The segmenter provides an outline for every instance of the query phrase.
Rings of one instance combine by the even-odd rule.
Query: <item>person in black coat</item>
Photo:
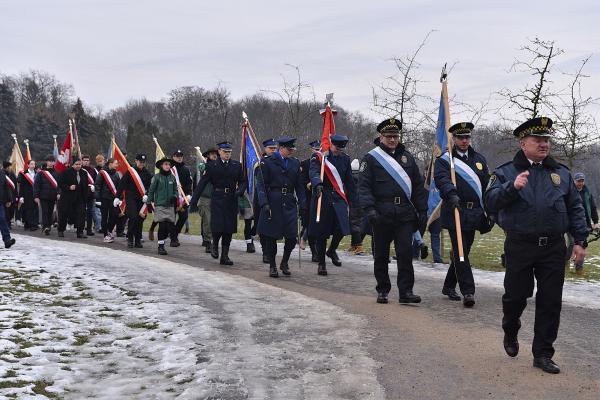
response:
[[[397,283],[400,303],[420,303],[421,298],[413,293],[414,279],[414,271],[412,261],[412,244],[414,232],[427,221],[427,192],[424,187],[424,180],[414,158],[399,141],[402,123],[391,117],[378,125],[380,144],[363,157],[359,170],[359,199],[364,212],[372,227],[374,246],[374,272],[377,283],[376,289],[378,293],[377,303],[388,303],[388,294],[391,289],[388,268],[391,243],[393,240],[396,252],[398,269]]]
[[[260,219],[260,213],[261,211],[258,199],[258,191],[259,190],[255,189],[252,201],[252,205],[254,214],[254,225],[253,232],[258,233],[258,223]],[[275,139],[271,138],[262,142],[264,151],[261,160],[272,155],[277,151],[277,143]],[[262,235],[258,234],[263,254],[262,258],[264,263],[269,263],[269,259],[267,253],[265,241]],[[261,172],[259,172],[259,164],[257,164],[255,174],[254,173],[255,186],[257,183],[257,174]]]
[[[8,222],[6,216],[6,211],[11,205],[13,198],[13,186],[15,186],[14,182],[8,178],[3,168],[0,172],[0,232],[6,249],[10,248],[15,243],[15,239],[11,237]]]
[[[3,161],[3,170],[6,176],[12,183],[12,185],[9,185],[9,190],[11,198],[11,204],[6,209],[6,218],[9,229],[12,227],[12,220],[15,215],[15,210],[18,203],[17,190],[17,176],[9,169],[13,164],[9,161]]]
[[[115,227],[118,213],[121,211],[117,209],[118,204],[114,201],[117,197],[117,190],[119,183],[119,176],[117,173],[118,161],[112,158],[106,161],[105,167],[98,173],[95,183],[95,192],[96,200],[101,202],[101,207],[102,221],[101,225],[105,243],[111,243],[115,241],[112,232]]]
[[[59,196],[58,207],[58,236],[63,237],[68,222],[73,223],[77,231],[77,238],[88,238],[83,234],[84,224],[84,207],[88,189],[87,176],[85,172],[81,170],[82,164],[81,160],[76,160],[73,165],[61,173],[58,177]]]
[[[197,205],[199,198],[205,187],[210,182],[213,186],[213,191],[211,199],[211,227],[213,239],[211,256],[215,259],[219,258],[219,243],[222,238],[222,247],[220,261],[220,265],[234,265],[228,255],[232,234],[237,232],[238,198],[244,194],[247,186],[241,163],[231,159],[232,145],[228,142],[222,142],[218,144],[219,156],[215,161],[208,162],[204,173],[195,189],[190,204]]]
[[[262,159],[257,175],[257,188],[259,205],[261,209],[260,217],[257,230],[260,235],[264,237],[266,252],[269,259],[270,277],[278,277],[276,261],[277,245],[277,240],[285,238],[283,258],[279,267],[286,276],[291,275],[288,264],[291,253],[297,242],[298,230],[298,211],[305,212],[307,208],[304,190],[300,176],[300,160],[291,156],[295,150],[295,138],[283,137],[277,140],[280,149],[272,155]]]
[[[57,173],[54,169],[54,156],[51,154],[45,158],[46,162],[44,168],[36,176],[34,183],[34,194],[35,202],[41,207],[42,221],[42,231],[44,235],[49,235],[53,221],[53,214],[58,192]]]
[[[447,229],[449,233],[452,245],[452,258],[443,287],[442,292],[452,300],[461,300],[455,289],[458,282],[463,297],[463,304],[467,307],[472,307],[474,303],[475,285],[469,259],[469,255],[475,236],[475,230],[483,234],[490,231],[491,226],[485,213],[483,201],[483,193],[489,181],[489,171],[485,157],[477,152],[470,146],[473,124],[469,122],[462,122],[451,126],[449,131],[453,136],[454,141],[452,155],[454,161],[456,173],[456,186],[452,183],[448,153],[446,152],[436,159],[434,169],[434,179],[442,199],[441,220],[442,228]],[[459,260],[454,212],[457,207],[459,211],[464,256],[464,261]]]
[[[320,140],[316,140],[309,143],[311,154],[309,158],[301,161],[300,172],[301,181],[305,191],[305,196],[307,200],[307,203],[310,203],[312,196],[312,186],[310,180],[310,163],[312,155],[320,151]],[[310,222],[309,213],[304,213],[300,215],[301,219],[301,227],[300,240],[301,248],[303,249],[304,244],[307,240],[311,254],[311,262],[318,262],[317,251],[316,252],[315,238],[309,235],[309,224]]]
[[[181,187],[184,196],[186,196],[188,203],[191,198],[193,182],[191,172],[184,162],[184,154],[182,150],[178,150],[174,152],[173,157],[172,157],[175,163],[173,169],[175,175],[178,179],[178,183]],[[177,216],[177,220],[174,226],[174,228],[170,235],[170,246],[175,247],[179,246],[178,236],[182,229],[188,219],[189,212],[188,211],[189,206],[184,201],[184,205],[176,209]]]
[[[138,154],[135,159],[135,165],[134,169],[142,184],[142,193],[130,171],[127,171],[120,180],[117,195],[120,201],[125,201],[125,212],[128,218],[127,242],[129,248],[142,248],[142,229],[145,216],[141,211],[144,205],[146,193],[151,183],[152,176],[145,166],[147,156],[144,154]]]
[[[88,175],[88,192],[86,201],[85,205],[86,236],[94,236],[93,222],[95,218],[96,209],[95,190],[95,182],[98,173],[96,169],[90,165],[90,155],[82,155],[82,168]]]
[[[35,209],[37,205],[34,200],[34,182],[36,173],[35,172],[36,163],[34,160],[30,160],[26,170],[20,172],[18,178],[19,205],[25,230],[29,230],[34,231],[38,229],[39,222],[35,220]]]

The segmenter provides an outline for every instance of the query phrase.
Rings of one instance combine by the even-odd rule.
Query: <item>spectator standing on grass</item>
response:
[[[583,172],[579,172],[574,175],[575,186],[581,198],[585,212],[587,226],[590,231],[600,229],[598,214],[594,198],[585,183],[585,176]],[[583,275],[583,259],[580,263],[575,263],[576,273],[579,275]],[[570,243],[571,245],[574,239],[569,235]]]

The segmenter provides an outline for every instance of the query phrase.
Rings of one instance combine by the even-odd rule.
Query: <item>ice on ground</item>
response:
[[[340,308],[299,294],[224,273],[208,271],[151,257],[85,245],[19,236],[19,245],[0,254],[0,397],[45,398],[56,395],[62,398],[139,399],[183,398],[248,399],[376,399],[385,397],[376,377],[377,363],[369,357],[366,347],[370,337],[364,318],[346,313]]]

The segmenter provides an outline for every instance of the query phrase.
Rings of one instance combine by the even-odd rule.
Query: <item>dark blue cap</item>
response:
[[[230,150],[232,149],[232,145],[231,143],[227,141],[222,141],[224,142],[217,143],[218,148],[221,149],[226,150]]]
[[[279,146],[291,148],[296,146],[295,145],[296,138],[286,137],[288,136],[285,136],[281,137],[276,140],[279,145]]]
[[[321,145],[320,140],[315,140],[309,143],[309,144],[311,148],[320,148]]]
[[[336,147],[343,148],[345,147],[349,140],[348,136],[337,134],[330,136],[331,141]]]
[[[264,148],[265,147],[273,147],[277,146],[277,143],[273,137],[262,142]]]

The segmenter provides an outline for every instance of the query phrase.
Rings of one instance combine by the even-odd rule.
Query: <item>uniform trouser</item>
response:
[[[450,236],[452,247],[452,252],[453,256],[444,283],[444,288],[451,289],[456,289],[457,281],[462,295],[475,294],[475,284],[469,258],[470,251],[474,240],[475,234],[474,230],[461,231],[462,235],[464,256],[464,262],[459,261],[459,256],[456,232],[455,230],[448,230]]]
[[[101,227],[103,235],[106,236],[107,234],[112,232],[115,226],[116,222],[116,217],[117,209],[113,205],[113,200],[107,200],[103,199],[101,202],[101,210],[102,216]]]
[[[86,230],[90,233],[93,229],[93,224],[92,226],[95,216],[95,212],[96,208],[95,204],[95,200],[96,199],[92,198],[87,200],[85,205],[86,207]]]
[[[229,247],[232,239],[232,233],[212,232],[213,238],[213,246],[219,246],[219,242],[222,238],[222,246],[225,247]]]
[[[0,204],[0,231],[3,241],[6,242],[11,239],[9,228],[6,217],[6,211],[5,206],[4,204]]]
[[[143,203],[140,201],[131,200],[126,203],[126,213],[128,221],[127,233],[127,237],[128,241],[134,242],[141,242],[142,234],[143,223],[144,219],[139,215],[139,212],[143,206]]]
[[[533,342],[532,349],[534,357],[552,357],[554,353],[553,343],[556,339],[559,326],[562,301],[562,291],[565,277],[564,256],[566,249],[564,238],[557,239],[545,246],[539,246],[538,243],[527,242],[511,239],[510,235],[506,238],[504,247],[506,262],[506,270],[504,282],[505,293],[502,298],[503,314],[502,327],[507,335],[516,336],[521,325],[520,318],[527,303],[527,298],[533,296],[534,282],[534,276],[537,282],[536,304]]]
[[[244,219],[244,238],[247,244],[248,243],[252,243],[252,231],[253,219],[251,218],[249,219]]]
[[[52,225],[53,219],[53,214],[56,201],[54,200],[50,200],[40,199],[40,203],[42,220],[42,228],[46,228],[50,229]]]
[[[397,278],[397,284],[400,294],[402,295],[412,291],[414,284],[414,271],[412,261],[412,244],[414,225],[412,221],[390,224],[381,224],[373,225],[373,232],[372,239],[374,243],[374,274],[377,282],[376,289],[378,293],[388,293],[391,289],[391,284],[388,272],[388,268],[390,253],[390,245],[393,241],[396,253],[398,273]]]
[[[181,210],[176,212],[177,216],[177,220],[171,233],[171,240],[176,240],[183,227],[188,219],[188,209],[189,208],[185,207]]]
[[[203,240],[208,241],[212,241],[212,234],[210,224],[211,217],[210,204],[211,200],[210,198],[200,197],[198,205],[199,209],[199,213],[201,220],[201,228],[202,236]]]
[[[272,262],[275,262],[275,258],[277,254],[277,239],[267,236],[262,235],[264,241],[266,253],[269,258]],[[295,247],[297,240],[297,236],[292,238],[285,238],[284,245],[284,260],[286,263],[289,259],[291,253]]]
[[[73,223],[76,228],[78,233],[82,233],[84,225],[84,213],[85,213],[83,201],[75,201],[67,203],[62,200],[58,202],[58,231],[63,233],[66,229],[67,223],[69,222]]]
[[[115,209],[115,223],[116,231],[117,235],[122,234],[123,234],[125,230],[125,226],[128,220],[127,216],[125,215],[120,215],[120,211],[119,209]]]

